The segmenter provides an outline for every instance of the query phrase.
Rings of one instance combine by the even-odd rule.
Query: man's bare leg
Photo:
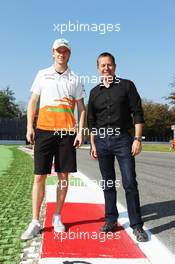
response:
[[[34,237],[39,234],[40,230],[40,225],[39,221],[40,211],[41,205],[44,197],[45,191],[45,182],[47,175],[35,175],[34,178],[33,188],[32,195],[32,220],[25,232],[21,235],[21,239],[24,240],[28,240],[33,238]]]
[[[64,203],[68,188],[68,173],[58,173],[58,176],[59,182],[57,186],[56,203],[56,207],[55,214],[60,214]]]
[[[65,227],[61,220],[61,216],[60,216],[67,192],[68,188],[68,173],[58,173],[59,182],[57,186],[56,201],[56,206],[55,213],[53,217],[52,223],[54,228],[54,231],[60,233],[65,231]]]
[[[35,175],[34,178],[33,188],[32,195],[32,211],[33,219],[38,220],[39,220],[40,212],[41,205],[44,198],[45,190],[45,182],[47,175]]]

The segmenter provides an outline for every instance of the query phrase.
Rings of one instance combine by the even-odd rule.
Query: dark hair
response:
[[[97,67],[99,64],[99,59],[102,57],[110,57],[112,61],[112,62],[115,66],[115,59],[113,55],[107,52],[104,52],[100,54],[97,59]]]

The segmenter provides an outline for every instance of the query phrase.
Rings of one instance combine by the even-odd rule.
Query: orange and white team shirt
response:
[[[74,111],[76,100],[79,100],[83,98],[84,94],[82,86],[79,80],[77,75],[73,73],[69,68],[62,74],[57,73],[54,68],[54,66],[50,67],[39,71],[33,83],[31,90],[34,93],[40,96],[40,102],[38,118],[36,127],[43,130],[58,131],[62,130],[69,131],[74,131],[76,124],[75,125]]]

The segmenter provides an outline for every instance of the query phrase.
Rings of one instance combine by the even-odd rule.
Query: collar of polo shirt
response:
[[[70,73],[70,69],[68,68],[67,67],[66,71],[61,74],[60,77],[64,75],[67,75],[67,77]],[[51,72],[49,72],[53,74],[57,73],[58,74],[56,70],[55,69],[54,65],[52,65],[50,69]]]

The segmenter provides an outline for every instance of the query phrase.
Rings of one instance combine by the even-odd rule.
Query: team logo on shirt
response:
[[[73,110],[75,105],[75,99],[72,95],[72,99],[65,97],[63,99],[55,100],[53,101],[57,103],[55,106],[49,106],[47,109],[47,111],[56,112],[72,112],[73,114]]]

